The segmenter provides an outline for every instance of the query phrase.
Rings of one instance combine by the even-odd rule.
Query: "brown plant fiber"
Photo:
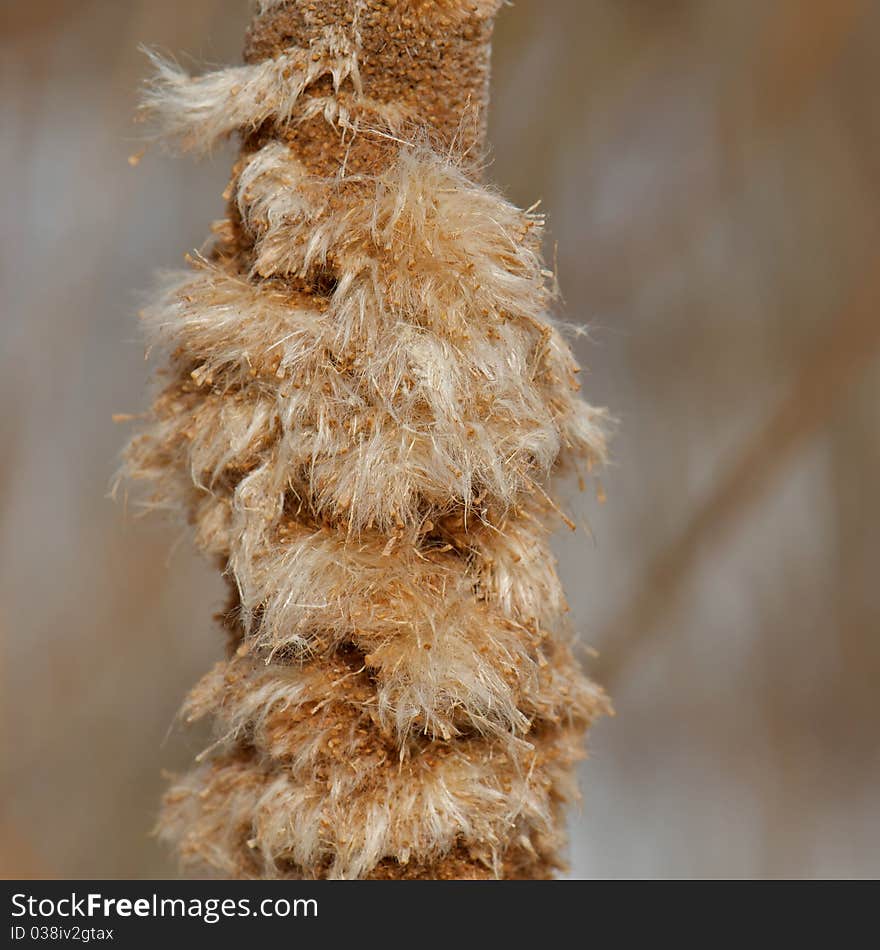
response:
[[[147,503],[185,513],[200,549],[220,562],[230,585],[229,657],[204,678],[185,703],[187,719],[211,718],[217,741],[167,794],[160,829],[193,872],[247,878],[545,878],[560,866],[563,805],[576,795],[572,774],[589,722],[607,706],[602,692],[582,676],[567,640],[565,603],[547,541],[561,516],[549,483],[561,466],[590,466],[604,457],[603,414],[580,400],[573,355],[548,313],[553,294],[540,252],[542,219],[517,209],[480,183],[494,0],[261,0],[247,38],[245,65],[193,78],[159,59],[143,112],[163,138],[197,152],[236,132],[243,145],[229,188],[228,219],[216,226],[213,249],[169,277],[144,316],[150,341],[166,354],[167,364],[149,419],[126,450],[127,475],[149,483]]]

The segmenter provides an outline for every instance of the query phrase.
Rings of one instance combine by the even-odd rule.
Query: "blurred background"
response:
[[[613,696],[618,715],[597,726],[582,777],[584,808],[572,816],[572,877],[851,877],[880,875],[880,111],[880,3],[867,0],[520,0],[500,16],[495,53],[492,178],[521,206],[543,199],[568,318],[591,328],[576,344],[590,401],[609,406],[620,421],[603,504],[588,504],[589,533],[559,539],[561,567],[584,644],[599,652],[588,665]],[[157,518],[141,520],[106,496],[127,431],[110,416],[145,409],[147,373],[135,313],[156,268],[175,267],[221,214],[233,146],[200,166],[150,150],[136,168],[126,160],[142,148],[130,119],[147,66],[139,42],[181,54],[182,62],[237,63],[248,14],[246,0],[0,0],[0,161],[4,210],[0,241],[0,640],[2,644],[2,758],[0,762],[0,876],[158,878],[176,874],[173,859],[150,837],[165,770],[183,769],[205,737],[172,728],[184,693],[221,654],[224,639],[211,622],[224,597],[220,577],[195,554],[180,529]]]

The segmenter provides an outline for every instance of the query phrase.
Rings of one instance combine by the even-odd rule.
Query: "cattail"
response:
[[[163,138],[200,153],[233,132],[243,144],[229,187],[227,219],[215,226],[212,249],[168,281],[145,316],[150,342],[167,353],[167,367],[148,421],[126,451],[127,474],[150,483],[149,504],[184,511],[200,549],[219,562],[230,584],[229,655],[196,687],[185,705],[186,719],[213,718],[218,740],[166,795],[159,827],[193,872],[245,878],[543,878],[560,866],[562,807],[575,794],[573,771],[589,723],[607,705],[602,692],[583,677],[572,655],[549,535],[563,517],[549,481],[563,466],[589,466],[604,455],[603,414],[580,401],[573,355],[548,314],[553,280],[541,261],[541,217],[515,208],[481,183],[492,24],[501,0],[260,0],[246,40],[245,65],[193,78],[158,58],[143,110]]]

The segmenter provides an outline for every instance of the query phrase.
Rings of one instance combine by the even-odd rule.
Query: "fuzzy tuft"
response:
[[[179,146],[184,151],[204,153],[235,131],[253,131],[269,118],[283,125],[316,113],[316,105],[302,103],[303,92],[323,76],[330,76],[337,94],[348,81],[356,98],[360,98],[361,88],[355,51],[339,34],[329,33],[311,49],[296,49],[283,56],[259,64],[228,68],[193,78],[177,65],[152,51],[146,50],[155,72],[142,99],[140,119],[151,123],[156,137]],[[348,112],[341,104],[330,110],[329,117],[348,122]],[[319,112],[328,110],[327,101],[321,101]]]

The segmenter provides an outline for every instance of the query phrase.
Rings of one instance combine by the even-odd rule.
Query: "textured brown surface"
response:
[[[404,866],[393,860],[384,860],[366,879],[379,880],[493,880],[497,877],[490,868],[472,860],[464,848],[459,847],[450,852],[445,858],[432,864],[418,864],[414,862]],[[518,849],[511,849],[512,853],[505,862],[500,877],[509,880],[551,880],[559,867]]]
[[[308,48],[323,27],[335,26],[358,31],[360,38],[359,70],[365,96],[382,103],[395,103],[411,112],[422,133],[428,131],[440,149],[449,147],[480,160],[485,138],[490,60],[490,44],[496,3],[479,3],[466,0],[404,0],[395,3],[382,0],[328,0],[308,5],[307,16],[298,2],[286,3],[256,18],[248,33],[244,59],[249,63],[276,56],[293,46]],[[319,116],[283,130],[280,134],[295,148],[300,159],[317,174],[334,175],[344,162],[348,171],[376,173],[379,165],[391,159],[394,153],[378,135],[361,134],[352,142],[345,139]],[[256,147],[268,138],[279,135],[279,129],[263,129],[247,143],[248,148]],[[309,88],[307,96],[323,96],[333,89],[329,77]],[[351,93],[351,80],[346,81],[341,94]]]

